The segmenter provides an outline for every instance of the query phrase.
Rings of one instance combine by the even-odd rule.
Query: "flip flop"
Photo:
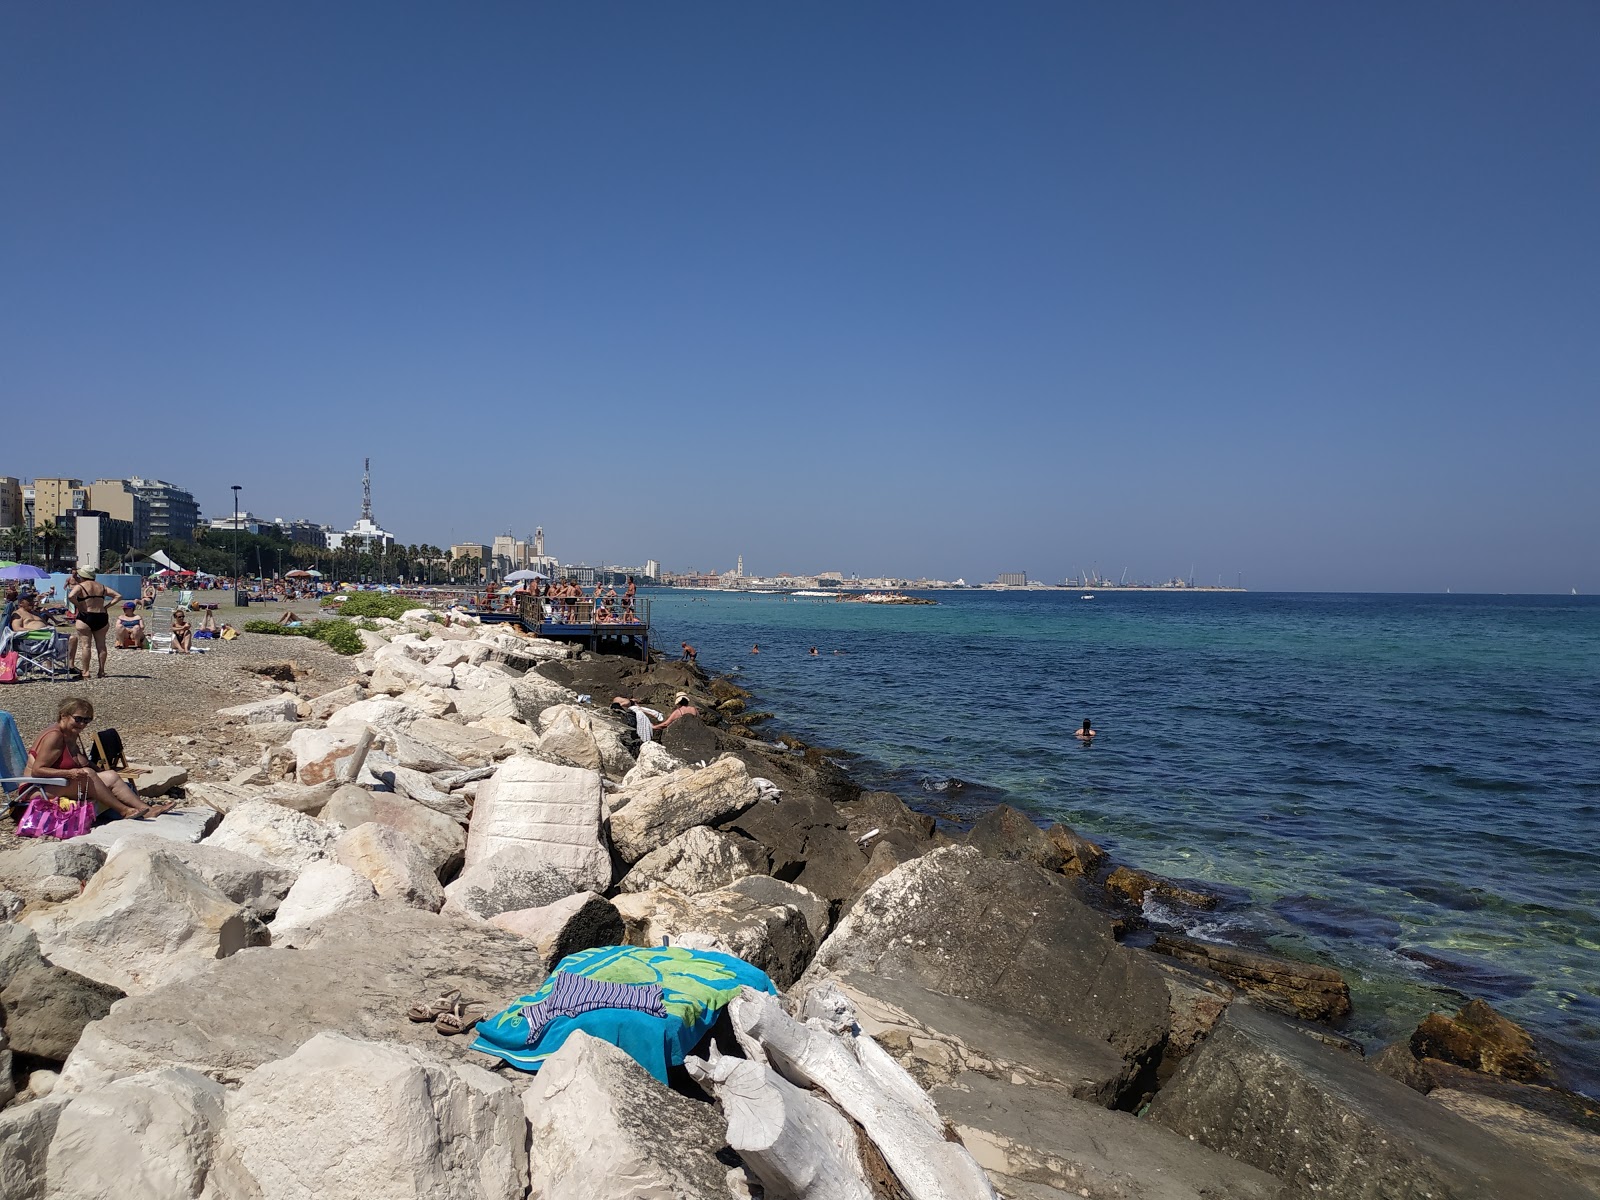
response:
[[[459,1002],[460,989],[450,989],[432,1001],[413,1004],[408,1011],[408,1018],[414,1022],[430,1022],[442,1014],[450,1011],[455,1004]]]
[[[457,1000],[448,1011],[440,1013],[434,1020],[434,1026],[437,1032],[446,1036],[454,1036],[470,1030],[482,1019],[488,1015],[481,1005]],[[470,1010],[481,1010],[477,1015],[472,1015]]]
[[[166,802],[160,805],[152,805],[147,807],[145,811],[132,818],[136,820],[149,820],[171,811],[176,807],[175,802]]]

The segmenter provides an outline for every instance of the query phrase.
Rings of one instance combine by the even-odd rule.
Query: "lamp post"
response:
[[[237,597],[239,580],[239,554],[238,550],[239,510],[238,504],[241,485],[231,485],[234,502],[233,531],[234,535],[233,542],[234,555],[233,572],[235,597]]]

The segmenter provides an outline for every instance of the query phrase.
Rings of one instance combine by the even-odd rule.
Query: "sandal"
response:
[[[168,801],[158,805],[150,805],[131,819],[137,820],[149,820],[171,811],[176,807],[175,802]]]
[[[408,1011],[408,1018],[414,1022],[430,1022],[442,1014],[451,1011],[452,1007],[459,1002],[460,989],[450,989],[432,1001],[413,1004]]]
[[[458,999],[449,1010],[439,1014],[434,1021],[435,1030],[444,1036],[454,1036],[468,1031],[487,1015],[482,1005],[462,1001]],[[468,1010],[480,1010],[475,1016]]]

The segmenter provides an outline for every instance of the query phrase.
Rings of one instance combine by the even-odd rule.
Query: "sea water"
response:
[[[1227,902],[1210,914],[1147,909],[1153,920],[1206,938],[1252,944],[1342,969],[1356,997],[1350,1033],[1373,1043],[1405,1035],[1425,1013],[1480,996],[1548,1041],[1574,1086],[1600,1096],[1600,603],[1593,598],[1157,592],[931,592],[937,606],[891,606],[667,589],[652,593],[655,645],[695,644],[703,667],[729,674],[778,716],[775,726],[832,749],[862,785],[890,790],[959,826],[1001,801],[1099,840],[1119,860],[1159,874],[1217,884]],[[1072,734],[1086,716],[1100,733],[1086,748]]]

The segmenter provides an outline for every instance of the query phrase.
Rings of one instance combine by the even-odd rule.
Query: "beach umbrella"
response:
[[[309,578],[314,577],[315,573],[307,570],[291,570],[285,574],[285,578]]]
[[[504,577],[504,582],[519,582],[535,580],[542,580],[548,577],[538,572],[529,570],[520,570],[509,574]]]
[[[8,566],[0,569],[0,579],[19,581],[27,581],[48,578],[48,572],[31,565],[24,564]]]

